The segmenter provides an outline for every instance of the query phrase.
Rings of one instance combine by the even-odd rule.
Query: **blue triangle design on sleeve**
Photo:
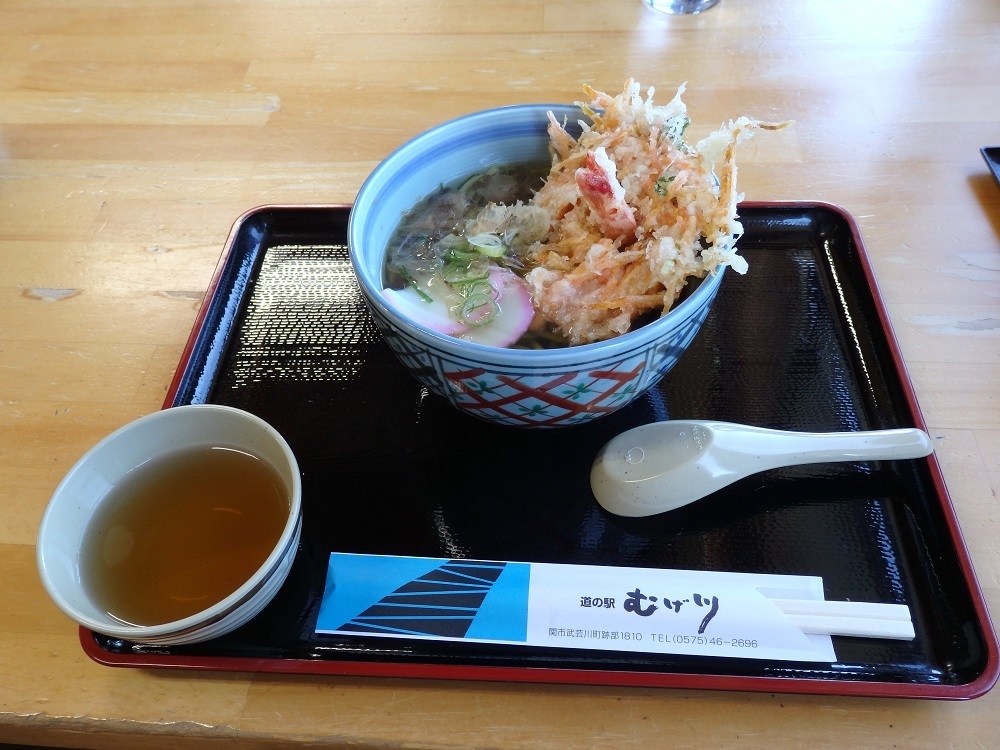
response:
[[[337,629],[338,632],[386,634],[464,638],[486,596],[508,563],[470,560],[449,560],[431,571],[399,587]]]

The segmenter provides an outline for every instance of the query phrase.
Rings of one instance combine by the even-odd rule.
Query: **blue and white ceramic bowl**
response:
[[[574,105],[515,105],[479,112],[444,123],[412,139],[388,156],[364,182],[351,212],[348,233],[350,256],[361,290],[388,345],[419,382],[463,412],[490,422],[523,427],[561,427],[591,421],[622,408],[656,383],[674,366],[704,323],[724,273],[706,277],[690,295],[660,319],[612,340],[560,349],[524,350],[486,346],[439,334],[399,314],[382,296],[382,273],[386,246],[402,214],[440,186],[454,184],[495,164],[548,162],[547,111],[572,125],[585,116]]]

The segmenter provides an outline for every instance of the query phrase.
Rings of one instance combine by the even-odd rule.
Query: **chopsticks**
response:
[[[910,640],[914,638],[915,634],[908,606],[894,604],[813,600],[772,599],[771,601],[805,633]]]

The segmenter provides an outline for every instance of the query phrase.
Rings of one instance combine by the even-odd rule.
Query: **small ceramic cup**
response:
[[[189,644],[218,637],[246,623],[272,599],[288,575],[297,550],[301,527],[301,480],[295,456],[283,437],[263,420],[248,412],[220,405],[191,405],[171,408],[142,417],[107,436],[81,458],[58,485],[43,516],[37,539],[37,563],[43,585],[57,606],[72,619],[95,632],[133,642],[166,645]],[[126,624],[110,616],[91,595],[81,580],[81,553],[88,524],[115,488],[136,468],[186,447],[215,446],[245,451],[270,464],[280,477],[288,499],[288,514],[276,545],[258,569],[234,592],[200,612],[173,622],[144,626]]]
[[[403,213],[443,184],[450,185],[497,164],[549,163],[548,110],[575,136],[581,132],[579,121],[585,117],[578,106],[540,104],[511,106],[474,113],[432,128],[401,146],[378,166],[363,185],[352,208],[348,232],[350,258],[362,292],[384,339],[410,373],[421,383],[461,411],[486,421],[507,425],[538,428],[565,427],[595,420],[624,407],[661,379],[687,350],[708,314],[726,269],[690,284],[695,289],[660,319],[610,340],[559,349],[529,350],[487,346],[440,334],[404,316],[383,297],[383,266],[386,247]]]

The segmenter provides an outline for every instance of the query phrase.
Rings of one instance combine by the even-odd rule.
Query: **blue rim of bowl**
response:
[[[357,280],[369,303],[377,306],[382,317],[391,320],[402,320],[413,334],[424,338],[455,356],[475,360],[493,360],[519,356],[546,358],[545,366],[562,366],[582,357],[587,360],[598,347],[603,356],[625,356],[630,350],[643,348],[677,322],[696,315],[693,311],[707,305],[714,296],[728,266],[722,266],[703,278],[689,279],[687,283],[698,282],[697,288],[659,319],[615,337],[596,342],[561,348],[534,350],[497,347],[480,344],[442,334],[401,316],[384,302],[380,291],[359,266],[363,267],[355,247],[359,229],[353,210],[348,219],[348,251]],[[355,201],[355,206],[382,174],[401,160],[403,151],[435,137],[442,131],[464,124],[510,112],[537,111],[545,115],[549,110],[567,114],[578,112],[581,119],[589,119],[578,105],[536,103],[512,105],[473,112],[438,124],[401,144],[379,163],[362,185]],[[538,129],[534,125],[517,129],[517,135],[530,135]],[[403,168],[418,161],[418,156],[403,161]],[[547,120],[541,120],[541,132],[545,133]],[[376,203],[381,190],[369,201]]]

